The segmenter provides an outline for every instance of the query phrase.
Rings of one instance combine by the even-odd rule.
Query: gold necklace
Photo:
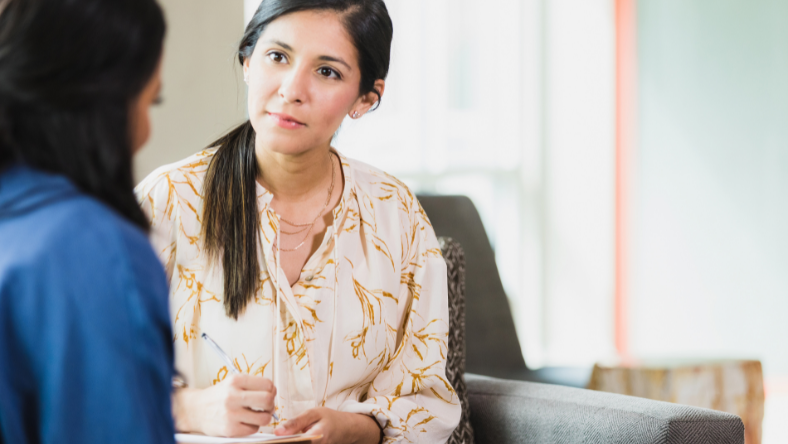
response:
[[[322,209],[318,213],[311,223],[299,224],[290,221],[280,216],[280,220],[292,226],[299,227],[305,227],[300,230],[289,232],[280,228],[280,233],[290,235],[299,233],[308,230],[300,244],[294,248],[291,249],[279,248],[280,251],[285,252],[292,252],[297,250],[304,245],[316,222],[323,214],[329,203],[332,195],[335,183],[335,171],[331,157],[331,153],[329,150],[329,164],[331,169],[332,177],[326,201]]]

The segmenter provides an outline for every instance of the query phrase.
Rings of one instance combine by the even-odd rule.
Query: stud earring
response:
[[[352,115],[352,118],[356,119],[359,116],[357,111],[354,111]]]

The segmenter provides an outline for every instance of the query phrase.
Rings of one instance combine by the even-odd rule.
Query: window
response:
[[[478,208],[496,253],[496,259],[518,329],[519,338],[530,367],[546,364],[589,364],[612,351],[613,237],[613,9],[610,0],[496,0],[489,2],[465,0],[387,0],[395,31],[391,68],[381,108],[359,120],[346,119],[334,143],[344,154],[377,166],[405,181],[417,193],[463,194],[469,196]],[[248,19],[260,0],[247,0]]]

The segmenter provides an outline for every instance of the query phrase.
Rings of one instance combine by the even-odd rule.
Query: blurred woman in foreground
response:
[[[149,138],[148,108],[158,97],[160,86],[159,68],[165,25],[161,10],[154,0],[0,0],[0,443],[162,443],[174,440],[169,400],[172,374],[172,343],[167,311],[167,288],[164,273],[146,238],[148,224],[133,195],[131,157]]]

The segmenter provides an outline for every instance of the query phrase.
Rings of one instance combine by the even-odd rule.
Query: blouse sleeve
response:
[[[178,197],[169,172],[153,172],[135,188],[135,193],[140,206],[150,222],[151,229],[150,234],[150,241],[154,250],[165,269],[167,280],[171,282],[175,260],[178,229],[177,217]]]
[[[403,310],[397,350],[369,388],[366,401],[359,403],[345,403],[340,410],[371,415],[378,421],[385,435],[384,442],[410,442],[439,443],[446,442],[459,422],[461,407],[456,393],[446,378],[446,364],[448,333],[448,295],[446,267],[434,231],[421,207],[414,197],[407,221],[403,221],[403,256],[399,300]]]

